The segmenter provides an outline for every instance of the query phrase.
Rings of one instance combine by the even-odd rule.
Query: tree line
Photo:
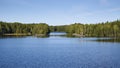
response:
[[[120,37],[120,20],[115,20],[117,21],[110,22],[106,22],[95,24],[86,24],[76,23],[68,25],[54,26],[49,26],[49,25],[44,23],[34,24],[24,24],[16,22],[15,23],[11,23],[3,22],[1,20],[0,25],[0,35],[7,34],[24,34],[31,35],[42,34],[47,35],[51,32],[66,32],[67,34],[72,36],[73,35],[77,35],[91,37]]]
[[[104,22],[96,24],[86,24],[76,23],[68,25],[60,26],[50,26],[50,30],[52,31],[65,32],[69,35],[72,36],[72,35],[76,35],[90,37],[120,37],[120,20],[115,20],[117,21],[109,22]]]
[[[18,34],[23,35],[21,34],[29,35],[42,34],[46,35],[49,34],[49,26],[48,25],[44,23],[34,24],[24,24],[16,22],[12,23],[2,22],[1,20],[0,25],[0,33],[1,35],[8,34],[13,34],[20,35]]]

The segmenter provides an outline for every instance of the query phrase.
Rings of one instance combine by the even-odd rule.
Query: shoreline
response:
[[[24,36],[31,35],[31,34],[19,33],[11,33],[9,34],[2,34],[5,36]]]

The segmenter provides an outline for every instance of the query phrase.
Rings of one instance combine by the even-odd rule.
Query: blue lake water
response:
[[[93,37],[86,38],[88,37],[82,38],[70,38],[63,36],[54,36],[52,33],[52,36],[45,38],[39,38],[30,36],[22,37],[15,37],[9,38],[11,37],[0,38],[0,68],[120,68],[120,43],[116,42],[102,42],[92,41],[90,40],[95,40],[100,38],[91,38]]]

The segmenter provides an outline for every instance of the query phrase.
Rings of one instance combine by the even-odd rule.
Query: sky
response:
[[[46,23],[50,25],[66,25],[74,23],[80,23],[84,24],[97,23],[109,21],[113,21],[119,19],[120,19],[120,0],[0,0],[0,21],[13,22],[30,23]]]

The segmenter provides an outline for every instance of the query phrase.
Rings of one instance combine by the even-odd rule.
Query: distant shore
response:
[[[40,37],[44,37],[48,35],[43,34],[36,34],[32,35],[31,33],[9,33],[7,34],[2,34],[2,36],[31,36]]]
[[[7,33],[9,34],[4,34],[2,35],[9,36],[15,36],[13,35],[18,36],[23,36],[30,35],[32,34],[20,33]]]

